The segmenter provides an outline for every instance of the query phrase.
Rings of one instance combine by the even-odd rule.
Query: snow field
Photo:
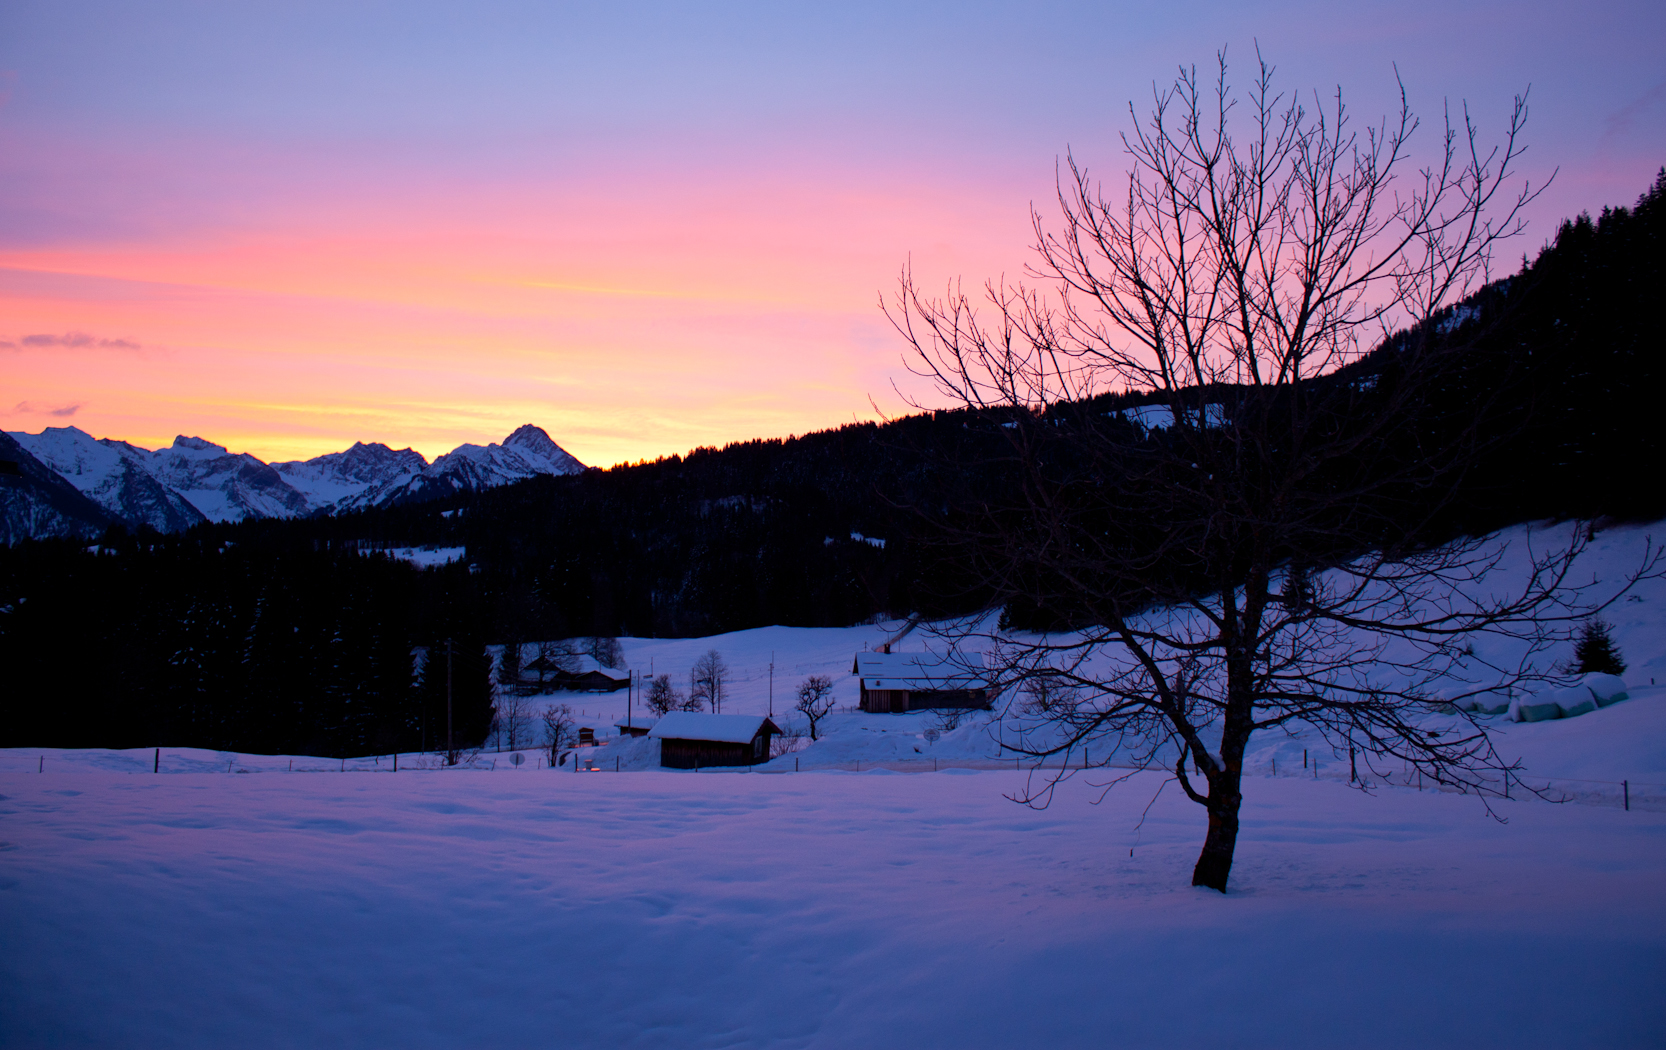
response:
[[[934,775],[816,773],[599,776],[461,771],[407,776],[0,773],[0,1028],[7,1046],[1107,1047],[1222,1046],[1658,1047],[1666,1030],[1658,977],[1666,968],[1666,815],[1536,802],[1500,803],[1510,823],[1491,821],[1475,799],[1388,788],[1371,797],[1328,782],[1257,780],[1248,792],[1232,893],[1223,896],[1186,885],[1204,825],[1200,811],[1169,785],[1140,820],[1163,778],[1144,773],[1105,796],[1078,778],[1043,812],[1006,800],[1025,785],[1022,774],[955,770]]]
[[[1491,799],[1499,824],[1480,799],[1397,787],[1394,769],[1369,769],[1371,794],[1347,789],[1348,761],[1303,732],[1259,734],[1248,756],[1242,835],[1228,895],[1188,887],[1204,815],[1159,773],[1139,774],[1100,798],[1108,772],[1076,773],[1042,812],[1009,801],[1037,784],[1001,751],[1017,727],[982,714],[933,736],[937,715],[834,712],[816,744],[748,773],[661,771],[650,739],[582,749],[582,758],[636,775],[582,775],[484,751],[469,768],[442,770],[433,756],[401,756],[399,777],[385,756],[342,760],[166,748],[124,751],[0,750],[0,1045],[87,1046],[1059,1047],[1628,1047],[1666,1044],[1666,894],[1666,684],[1665,585],[1653,580],[1607,615],[1627,661],[1630,699],[1568,718],[1529,723],[1483,719],[1505,760],[1521,759],[1525,780],[1595,806]],[[841,706],[856,704],[851,659],[902,628],[892,623],[825,631],[774,627],[703,639],[622,639],[630,669],[670,674],[684,691],[693,660],[716,647],[731,667],[724,713],[766,713],[773,651],[775,721],[789,725],[796,686],[810,673],[832,676]],[[1586,565],[1605,580],[1636,563],[1645,530],[1602,533]],[[606,738],[627,707],[622,693],[554,695]],[[1425,729],[1460,725],[1460,716],[1430,712]]]

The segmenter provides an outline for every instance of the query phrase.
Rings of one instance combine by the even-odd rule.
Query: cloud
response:
[[[1631,133],[1640,118],[1647,115],[1648,111],[1666,99],[1666,79],[1652,88],[1606,118],[1602,140],[1605,144],[1610,140]]]
[[[58,347],[75,349],[90,348],[129,350],[141,350],[140,344],[124,339],[112,339],[100,338],[81,332],[70,332],[62,335],[46,334],[33,334],[24,336],[21,340],[21,346],[29,348]],[[0,344],[0,348],[15,348],[11,343]]]
[[[80,403],[60,406],[51,406],[25,401],[17,404],[12,414],[24,414],[47,415],[59,418],[67,418],[72,416],[82,407]]]

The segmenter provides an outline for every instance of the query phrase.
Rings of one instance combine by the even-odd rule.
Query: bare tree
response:
[[[534,717],[532,705],[528,698],[520,695],[519,691],[511,688],[500,692],[496,706],[496,735],[501,743],[506,745],[508,750],[515,751],[528,745],[532,731]]]
[[[1465,347],[1443,335],[1442,311],[1487,279],[1495,248],[1522,229],[1521,210],[1537,193],[1513,176],[1527,105],[1519,96],[1500,146],[1486,147],[1468,113],[1447,122],[1432,164],[1412,172],[1408,144],[1419,123],[1404,100],[1396,116],[1357,131],[1339,95],[1307,101],[1278,93],[1265,61],[1246,91],[1230,86],[1224,53],[1212,84],[1186,68],[1122,140],[1131,164],[1125,187],[1107,193],[1071,155],[1059,175],[1057,228],[1034,211],[1038,258],[1030,272],[1047,290],[992,282],[981,306],[953,285],[943,300],[923,294],[908,271],[886,313],[911,345],[913,368],[986,423],[1015,497],[939,526],[985,594],[1040,633],[998,629],[986,615],[941,629],[942,643],[1011,698],[1006,714],[1034,732],[1003,735],[1009,748],[1040,760],[1091,748],[1098,762],[1168,770],[1209,819],[1192,883],[1225,891],[1238,832],[1245,748],[1255,732],[1308,727],[1336,748],[1401,761],[1434,782],[1475,790],[1511,775],[1478,722],[1436,735],[1420,724],[1437,682],[1503,690],[1541,673],[1536,659],[1637,575],[1598,592],[1570,585],[1586,536],[1578,529],[1553,547],[1509,554],[1476,539],[1444,544],[1442,516],[1478,453],[1505,431],[1502,404],[1479,400],[1456,422],[1430,408]],[[1508,663],[1482,661],[1473,646],[1481,635],[1506,643]],[[1496,570],[1519,553],[1519,571],[1505,585]],[[1044,805],[1056,778],[1023,800]]]
[[[770,758],[773,759],[797,752],[804,746],[803,731],[794,723],[789,722],[783,725],[781,733],[773,735],[770,739]]]
[[[543,641],[538,643],[538,661],[539,689],[541,693],[545,682],[545,676],[552,668],[568,672],[576,671],[578,666],[576,657],[569,643],[565,641]]]
[[[610,668],[621,668],[623,659],[622,651],[618,638],[606,636],[596,636],[589,638],[587,652],[602,666]]]
[[[645,703],[656,716],[663,716],[668,713],[683,708],[684,698],[674,687],[669,674],[663,674],[650,679],[644,698]]]
[[[729,669],[721,654],[714,648],[696,660],[690,672],[690,703],[695,705],[693,709],[698,710],[700,704],[708,704],[714,713],[721,713],[723,695]]]
[[[552,769],[559,764],[561,751],[573,742],[576,724],[572,708],[568,703],[547,705],[541,712],[540,717],[544,733],[544,745],[548,749],[550,765]]]
[[[818,721],[833,710],[835,701],[833,694],[833,682],[825,675],[812,675],[805,679],[798,690],[795,709],[804,715],[809,729],[811,740],[816,741]]]

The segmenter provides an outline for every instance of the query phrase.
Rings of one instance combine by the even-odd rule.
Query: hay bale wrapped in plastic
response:
[[[1628,699],[1628,686],[1618,675],[1597,672],[1585,675],[1580,681],[1579,686],[1589,691],[1597,707],[1605,707],[1617,702]]]
[[[1527,694],[1511,701],[1508,712],[1510,720],[1518,722],[1536,722],[1563,718],[1563,709],[1552,694]]]

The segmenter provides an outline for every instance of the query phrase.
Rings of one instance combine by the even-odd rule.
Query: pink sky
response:
[[[0,345],[0,428],[29,431],[65,424],[152,447],[192,433],[271,460],[311,456],[366,439],[436,454],[535,422],[586,463],[605,465],[731,441],[809,431],[903,409],[901,345],[875,304],[908,259],[928,283],[1018,274],[1027,260],[1029,203],[1050,193],[1054,157],[1071,145],[1111,176],[1127,107],[1183,60],[1207,63],[1222,42],[1247,61],[1257,38],[1291,88],[1343,84],[1362,115],[1382,112],[1397,61],[1420,110],[1437,121],[1442,97],[1467,98],[1488,129],[1500,125],[1512,95],[1533,83],[1528,176],[1562,169],[1520,250],[1532,252],[1564,214],[1635,200],[1666,156],[1662,16],[1650,6],[1608,6],[1570,24],[1517,3],[1334,8],[1292,3],[1255,12],[1205,3],[1164,9],[1013,5],[959,15],[926,6],[791,15],[747,5],[607,11],[490,4],[467,12],[301,4],[261,15],[199,8],[180,0],[137,15],[113,4],[21,4],[0,24]]]

